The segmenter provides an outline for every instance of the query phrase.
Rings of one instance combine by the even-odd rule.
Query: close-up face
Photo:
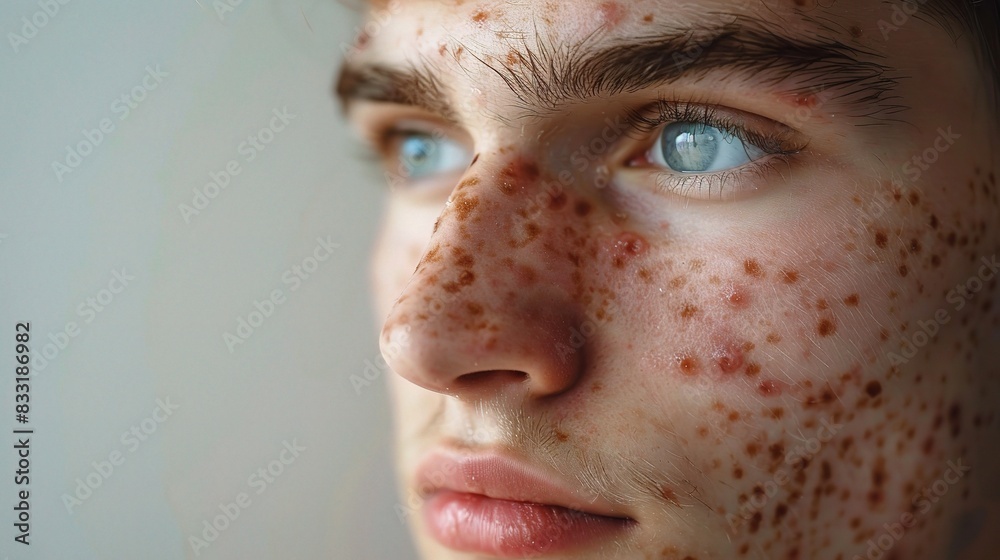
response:
[[[861,0],[627,0],[427,1],[373,4],[336,85],[350,123],[381,159],[389,186],[371,273],[396,423],[399,514],[425,558],[910,559],[988,559],[1000,544],[1000,452],[997,275],[1000,268],[998,123],[988,74],[979,63],[976,39],[927,3]]]

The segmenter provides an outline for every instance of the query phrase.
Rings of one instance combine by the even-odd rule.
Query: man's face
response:
[[[997,331],[997,151],[994,120],[967,38],[956,41],[914,3],[717,0],[484,2],[399,2],[376,8],[339,84],[352,121],[386,159],[391,187],[373,271],[383,354],[392,370],[402,499],[398,509],[428,559],[496,557],[730,559],[987,558],[994,549],[999,498]]]

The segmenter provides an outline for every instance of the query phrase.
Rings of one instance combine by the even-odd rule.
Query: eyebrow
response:
[[[823,93],[854,109],[849,116],[882,118],[905,109],[894,92],[899,80],[893,68],[885,64],[883,55],[831,38],[820,39],[790,36],[762,21],[736,21],[722,26],[673,29],[653,35],[630,37],[617,44],[600,48],[592,46],[596,33],[575,44],[554,44],[537,35],[534,46],[523,42],[507,56],[507,63],[474,58],[501,78],[516,97],[521,110],[537,116],[570,103],[635,92],[724,70],[743,74],[776,88],[785,81],[795,84],[786,93]],[[456,115],[432,63],[425,61],[399,69],[377,64],[355,66],[345,63],[335,89],[346,110],[352,100],[362,99],[416,106],[453,120]]]

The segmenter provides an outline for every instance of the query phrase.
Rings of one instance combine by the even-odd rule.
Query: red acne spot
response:
[[[689,376],[697,373],[699,366],[697,359],[688,355],[680,355],[675,358],[682,373]]]
[[[623,268],[628,261],[636,257],[641,255],[646,251],[648,244],[645,239],[637,234],[629,232],[625,232],[618,236],[612,249],[612,263],[617,268]]]
[[[776,381],[770,380],[763,380],[758,385],[757,390],[760,395],[767,397],[780,396],[782,392],[780,385]]]
[[[537,180],[539,176],[539,169],[535,163],[519,157],[518,159],[508,164],[501,172],[504,179],[500,184],[500,188],[503,193],[509,195],[522,188],[525,183]]]
[[[582,217],[587,215],[591,212],[592,208],[591,204],[588,201],[582,200],[575,203],[574,210],[577,215]]]
[[[819,323],[817,327],[817,331],[820,335],[824,337],[832,335],[836,331],[836,327],[833,321],[826,319],[822,319]]]
[[[599,7],[599,10],[603,20],[610,26],[616,26],[623,18],[625,14],[625,11],[619,3],[611,1],[602,3]]]
[[[755,278],[759,278],[763,277],[764,273],[758,261],[754,259],[748,259],[743,262],[744,267],[744,271],[747,275]]]
[[[735,345],[731,344],[717,348],[713,354],[716,363],[723,374],[731,374],[741,369],[744,363],[744,357],[743,350]]]
[[[731,305],[736,308],[741,309],[748,307],[750,299],[748,293],[742,286],[735,284],[729,284],[723,292],[724,299]]]

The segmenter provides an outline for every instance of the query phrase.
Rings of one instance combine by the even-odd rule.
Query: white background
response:
[[[211,0],[144,2],[70,0],[44,19],[38,2],[4,2],[0,10],[0,124],[0,434],[0,559],[72,559],[283,558],[412,559],[405,529],[396,516],[389,446],[389,415],[382,379],[357,394],[349,379],[377,357],[377,322],[369,307],[367,256],[376,230],[383,184],[350,140],[330,91],[344,44],[352,39],[360,15],[333,0],[248,0],[220,18]],[[14,414],[14,324],[31,321],[32,353],[54,356],[34,373],[31,384],[31,547],[14,543]],[[251,505],[197,556],[188,541],[243,491]],[[222,338],[276,288],[287,298],[231,353]],[[179,210],[233,159],[242,170],[200,213],[186,221]],[[116,127],[60,181],[52,168],[104,118]],[[238,151],[242,141],[269,125],[274,108],[296,116],[252,162]],[[295,292],[282,274],[311,255],[321,237],[340,245]],[[247,477],[279,458],[285,441],[306,447],[260,494]],[[168,74],[125,117],[115,100],[141,86],[148,66]],[[114,272],[124,270],[135,278],[99,312],[80,312],[88,298],[105,297]],[[64,501],[88,475],[102,484],[69,513]],[[23,34],[24,18],[48,21],[14,51],[9,33]],[[144,422],[156,430],[137,446],[123,444],[122,434]],[[105,479],[92,467],[117,450],[125,460]],[[163,423],[150,420],[159,397],[179,407]],[[69,322],[76,323],[80,334],[56,347]]]

